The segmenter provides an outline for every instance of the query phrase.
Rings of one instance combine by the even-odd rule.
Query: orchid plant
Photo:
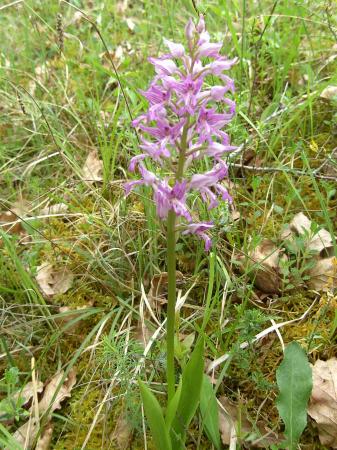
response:
[[[147,111],[133,121],[133,126],[139,130],[142,152],[130,160],[129,171],[139,173],[139,178],[125,184],[126,195],[137,186],[142,185],[151,187],[158,217],[166,222],[167,236],[168,303],[167,312],[167,382],[168,404],[173,404],[177,393],[175,386],[174,349],[176,289],[176,242],[179,232],[183,235],[192,234],[204,240],[206,252],[210,250],[212,243],[209,233],[213,226],[213,221],[199,221],[195,200],[197,194],[210,210],[218,206],[220,201],[231,202],[231,197],[221,182],[228,174],[228,168],[222,157],[237,147],[230,145],[230,137],[223,129],[231,120],[235,113],[235,102],[226,96],[234,91],[234,82],[225,72],[231,68],[236,61],[220,55],[222,43],[210,43],[210,34],[206,31],[204,18],[201,14],[197,25],[190,19],[186,26],[187,50],[182,44],[163,39],[169,52],[157,58],[149,58],[149,62],[153,65],[156,73],[147,90],[139,92],[150,102]],[[198,174],[199,161],[205,158],[210,159],[213,165],[212,169]],[[205,79],[210,76],[219,80],[218,84],[210,86]],[[147,161],[152,163],[145,166]]]

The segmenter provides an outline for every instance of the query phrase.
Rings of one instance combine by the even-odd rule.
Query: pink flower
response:
[[[211,247],[211,240],[207,233],[213,226],[212,222],[193,223],[190,208],[194,203],[195,194],[199,194],[202,200],[207,203],[209,210],[216,207],[220,200],[231,202],[231,197],[221,182],[228,174],[227,164],[220,158],[237,147],[231,145],[228,133],[224,129],[235,115],[235,102],[228,97],[228,93],[234,92],[234,81],[225,72],[232,67],[237,58],[229,59],[219,54],[222,44],[210,42],[210,34],[206,31],[204,18],[201,14],[196,26],[190,18],[186,26],[187,50],[182,44],[163,39],[170,53],[157,58],[149,58],[150,63],[154,65],[156,74],[148,89],[139,91],[149,102],[148,110],[133,121],[133,125],[140,129],[142,153],[131,158],[129,171],[139,173],[140,179],[125,184],[126,195],[137,186],[145,185],[151,187],[158,217],[163,220],[167,219],[169,211],[173,211],[179,219],[178,229],[182,229],[183,234],[194,234],[204,240],[206,251]],[[213,169],[202,173],[196,173],[195,161],[206,157],[213,159]],[[150,159],[156,168],[154,172],[149,171],[143,164]],[[212,87],[205,87],[205,79],[210,76],[212,83],[217,79]],[[221,112],[217,109],[220,102],[222,106]],[[197,214],[194,206],[193,217]],[[204,58],[212,59],[206,62]]]

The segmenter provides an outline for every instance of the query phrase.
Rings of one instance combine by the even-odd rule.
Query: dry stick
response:
[[[66,0],[60,0],[65,3],[69,6],[75,9],[82,14],[84,19],[93,26],[101,41],[105,49],[107,56],[115,74],[117,81],[122,93],[128,112],[131,122],[133,121],[133,118],[127,97],[122,84],[116,67],[114,63],[106,43],[99,29],[93,20],[88,17],[84,11],[72,4],[71,4]],[[136,129],[134,129],[138,143],[141,143]]]
[[[316,178],[330,180],[337,181],[337,177],[325,175],[321,175],[316,172],[315,170],[311,173],[297,169],[286,168],[268,167],[259,167],[247,165],[244,165],[236,163],[231,163],[230,162],[229,167],[238,168],[255,171],[262,172],[285,172],[298,176],[308,176],[312,175]]]
[[[307,310],[298,318],[276,324],[276,323],[261,332],[256,335],[252,341],[254,343],[266,336],[272,332],[277,332],[278,329],[282,327],[304,319],[316,303],[318,299],[318,296]],[[231,355],[231,353],[226,353],[220,357],[210,363],[207,368],[206,373],[210,373],[217,367],[228,359]],[[249,346],[249,342],[245,341],[240,345],[240,349],[245,349]]]

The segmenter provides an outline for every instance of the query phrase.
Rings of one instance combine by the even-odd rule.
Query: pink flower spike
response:
[[[187,42],[186,49],[183,44],[164,39],[164,43],[168,48],[168,52],[158,58],[148,58],[155,70],[155,75],[148,88],[139,91],[148,102],[147,110],[133,121],[133,126],[137,127],[140,137],[140,152],[130,160],[129,171],[139,173],[139,179],[125,184],[126,195],[137,186],[145,185],[152,189],[157,216],[162,220],[167,220],[169,212],[173,211],[177,217],[177,230],[181,230],[183,234],[193,234],[204,240],[206,252],[211,248],[212,243],[208,233],[213,224],[209,222],[192,223],[192,217],[198,217],[196,195],[205,203],[208,210],[218,207],[220,201],[232,202],[232,198],[221,181],[228,175],[228,167],[222,158],[237,147],[230,145],[229,131],[224,128],[232,119],[235,112],[235,103],[228,94],[234,91],[234,81],[224,73],[237,61],[220,55],[222,44],[210,42],[210,34],[206,31],[204,18],[201,14],[197,25],[190,19],[185,28]],[[201,158],[211,158],[214,165],[212,169],[207,171],[200,171],[201,166],[194,163]],[[218,80],[209,87],[208,80],[209,74]],[[147,169],[143,163],[150,160],[153,172]],[[173,236],[172,223],[169,224]],[[209,58],[206,63],[204,58]]]
[[[210,95],[213,100],[217,101],[221,101],[224,97],[225,94],[228,90],[227,86],[213,86],[210,91]]]
[[[219,56],[219,51],[220,51],[222,47],[222,43],[204,43],[199,47],[198,52],[198,56],[201,57],[215,57],[215,58]]]
[[[130,163],[128,169],[130,172],[134,172],[137,165],[138,165],[139,161],[143,160],[148,156],[144,154],[139,154],[141,155],[133,156],[135,157],[131,158]]]
[[[177,67],[175,63],[175,62],[170,59],[168,59],[162,60],[158,58],[153,58],[151,57],[148,59],[150,63],[154,65],[156,73],[159,75],[171,75],[176,72],[177,72]]]
[[[200,223],[192,223],[188,225],[187,225],[186,229],[181,233],[185,235],[188,234],[194,234],[203,239],[205,243],[205,251],[209,251],[212,245],[212,243],[211,238],[205,233],[214,226],[212,222],[202,222]]]
[[[205,22],[203,14],[200,14],[198,23],[196,27],[196,31],[200,34],[204,32],[205,30]]]
[[[175,58],[181,58],[184,56],[185,52],[184,46],[182,44],[178,44],[168,40],[164,38],[164,43],[169,49],[171,55]]]
[[[236,149],[237,148],[236,146],[224,145],[216,142],[212,142],[209,146],[205,152],[207,155],[216,158],[216,159],[221,157],[224,153],[232,151]]]
[[[205,31],[201,33],[199,38],[198,45],[200,46],[206,43],[209,43],[210,41],[210,36],[208,32],[206,31]]]
[[[190,18],[187,23],[186,27],[185,28],[185,34],[188,41],[190,41],[193,39],[196,32],[196,28],[194,23],[191,18]]]

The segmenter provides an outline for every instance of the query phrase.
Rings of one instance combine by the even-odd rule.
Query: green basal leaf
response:
[[[183,449],[186,435],[186,431],[197,409],[199,402],[203,376],[204,364],[203,352],[204,348],[204,339],[199,339],[189,361],[184,369],[182,376],[182,385],[179,404],[178,403],[177,413],[172,424],[171,435],[172,443],[174,450]]]
[[[307,404],[311,394],[312,386],[312,373],[306,353],[297,342],[293,342],[286,347],[283,360],[276,372],[277,384],[279,388],[279,395],[277,399],[277,407],[280,415],[285,425],[285,435],[287,439],[287,449],[296,449],[301,435],[307,423]]]
[[[180,380],[178,387],[171,401],[168,405],[166,412],[165,422],[166,422],[167,429],[170,430],[173,421],[176,415],[180,399],[182,386],[182,381]]]
[[[221,444],[219,428],[219,417],[218,406],[216,397],[214,393],[213,387],[208,377],[204,373],[202,384],[200,399],[200,408],[204,426],[206,431],[207,435],[212,442],[216,449],[221,449]]]
[[[154,395],[147,386],[143,382],[139,381],[139,385],[144,408],[154,442],[157,450],[172,450],[169,433],[164,419],[163,413],[158,401]]]

